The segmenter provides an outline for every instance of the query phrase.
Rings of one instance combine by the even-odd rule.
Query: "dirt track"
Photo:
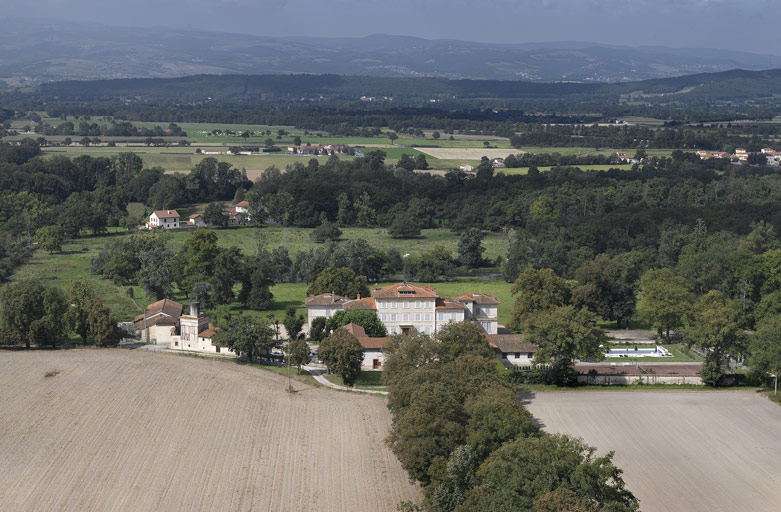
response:
[[[262,370],[218,361],[147,352],[116,349],[24,352],[0,352],[0,510],[139,510],[303,510],[332,511],[394,510],[400,500],[416,500],[419,494],[383,441],[391,421],[383,398],[309,387],[296,381],[297,394],[285,392],[286,379]],[[60,372],[51,378],[43,376],[52,369]]]
[[[737,511],[772,512],[781,508],[781,407],[754,393],[743,391],[695,392],[579,392],[537,393],[527,406],[548,432],[562,432],[581,437],[588,443],[597,447],[600,453],[615,450],[614,462],[625,471],[624,477],[627,485],[639,499],[642,511],[732,512]]]

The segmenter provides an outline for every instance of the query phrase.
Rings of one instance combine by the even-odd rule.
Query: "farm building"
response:
[[[522,366],[526,366],[531,365],[537,348],[533,343],[524,342],[524,334],[495,334],[488,336],[491,346],[494,348],[496,357],[505,365]]]
[[[189,224],[198,227],[204,227],[207,225],[206,224],[203,218],[200,214],[194,214],[189,217]]]
[[[147,342],[152,342],[164,344],[172,342],[178,328],[183,306],[182,304],[168,299],[163,299],[148,306],[142,314],[135,317],[134,322],[134,328],[141,332],[141,339]]]
[[[384,362],[384,355],[382,350],[389,338],[385,337],[369,337],[362,326],[350,322],[341,328],[345,330],[355,337],[362,346],[364,355],[361,365],[363,370],[380,370]]]

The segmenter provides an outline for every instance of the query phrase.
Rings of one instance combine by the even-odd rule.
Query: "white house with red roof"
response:
[[[369,337],[362,326],[350,322],[346,325],[340,328],[345,330],[357,339],[363,349],[363,360],[361,365],[363,370],[381,370],[385,360],[383,349],[388,339],[387,337]]]
[[[146,224],[147,229],[161,228],[166,229],[175,229],[179,228],[180,221],[179,223],[180,216],[176,210],[156,210],[150,215],[149,220]]]

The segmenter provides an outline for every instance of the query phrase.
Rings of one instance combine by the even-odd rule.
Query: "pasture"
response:
[[[285,377],[234,362],[125,349],[81,350],[5,352],[0,360],[0,494],[1,510],[202,510],[206,511],[393,510],[403,500],[419,500],[419,492],[384,442],[391,418],[383,398],[355,393],[340,393],[295,381],[296,393],[288,393]]]
[[[781,502],[781,473],[779,469],[781,408],[760,394],[746,391],[636,391],[578,391],[531,393],[522,400],[547,433],[565,433],[580,437],[598,449],[598,454],[615,451],[614,462],[624,470],[624,481],[640,501],[640,508],[645,512],[680,511],[695,512],[729,512],[741,510],[767,511],[776,510]]]
[[[99,236],[90,236],[69,240],[64,244],[63,253],[52,254],[39,250],[12,275],[12,282],[32,277],[66,290],[73,281],[82,280],[89,282],[99,297],[120,321],[128,321],[141,312],[146,305],[152,301],[139,286],[119,286],[90,272],[90,263],[102,247],[114,237],[129,236],[127,232],[117,232]],[[310,228],[290,228],[277,226],[215,229],[220,247],[240,247],[245,254],[253,254],[260,242],[270,249],[279,246],[286,246],[293,260],[297,252],[320,246],[309,240]],[[391,238],[383,228],[344,228],[340,244],[350,239],[364,238],[373,247],[385,250],[402,246],[405,254],[419,254],[427,251],[436,244],[448,248],[455,256],[459,237],[449,230],[439,229],[423,230],[421,236],[415,239],[401,241]],[[292,305],[305,314],[303,305],[308,285],[304,283],[281,283],[271,288],[274,298],[273,310],[248,313],[266,316],[270,314],[281,321],[286,307]],[[505,305],[504,297],[509,297],[509,285],[500,279],[493,280],[465,277],[456,282],[436,284],[443,295],[458,295],[473,291],[495,292]],[[506,251],[506,240],[499,234],[487,232],[484,239],[485,257],[495,258]],[[176,252],[191,234],[192,230],[171,231],[171,247]],[[500,321],[512,312],[512,305],[500,307]],[[235,302],[228,307],[234,313],[242,309],[239,303]],[[178,209],[182,217],[187,217],[193,209]],[[174,300],[187,302],[186,297],[175,295]]]

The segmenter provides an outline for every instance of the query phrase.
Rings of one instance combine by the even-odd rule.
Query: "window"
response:
[[[396,321],[396,315],[397,317],[396,313],[392,313],[391,316],[391,321]]]
[[[404,322],[405,321],[409,321],[409,315],[408,313],[404,313],[402,318]]]
[[[391,307],[395,309],[397,307],[397,303],[396,301],[392,301],[391,303]]]
[[[443,319],[444,321],[444,314],[440,312],[439,314],[438,312],[438,320],[442,321]]]
[[[416,301],[415,306],[415,308],[420,309],[421,307],[421,303],[420,301]]]
[[[421,319],[421,315],[420,313],[416,313],[415,315],[415,319],[416,321],[420,321]]]
[[[427,334],[431,334],[431,330],[430,326],[426,326],[425,328],[424,326],[424,333]]]
[[[221,347],[217,346],[214,348],[216,349],[216,353],[220,353],[220,348]]]
[[[387,314],[383,313],[382,315],[381,313],[381,319],[383,322],[387,321]]]
[[[424,319],[425,317],[425,321],[431,321],[431,313],[426,313]]]
[[[507,358],[507,353],[502,352],[502,358],[505,359]]]
[[[515,353],[515,358],[518,359],[522,356],[521,355],[520,353]]]

